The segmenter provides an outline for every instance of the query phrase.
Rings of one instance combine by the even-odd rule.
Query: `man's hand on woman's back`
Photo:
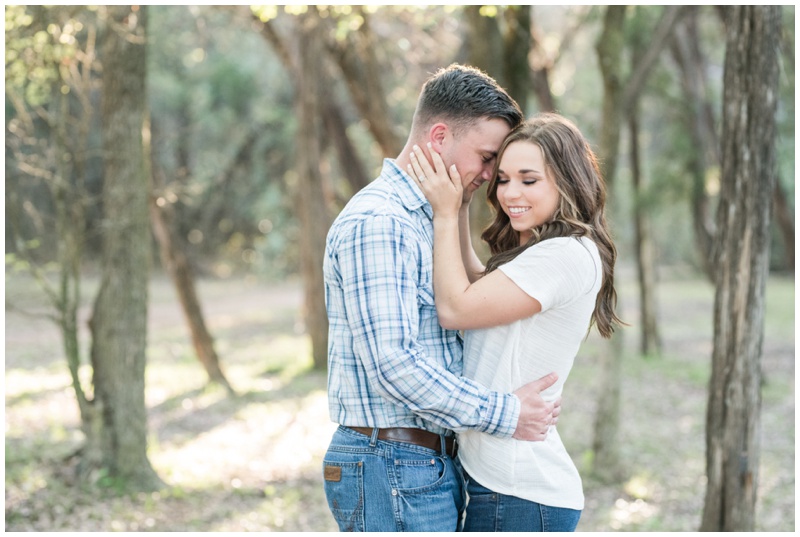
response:
[[[555,383],[559,377],[554,373],[550,373],[544,377],[523,386],[514,392],[521,401],[521,410],[516,430],[513,435],[515,439],[530,441],[541,441],[545,439],[551,425],[556,425],[561,409],[561,397],[552,402],[545,402],[540,394]]]

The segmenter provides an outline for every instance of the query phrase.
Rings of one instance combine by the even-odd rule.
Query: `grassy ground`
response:
[[[267,285],[246,279],[200,282],[200,293],[225,371],[240,396],[229,399],[221,389],[205,388],[205,374],[192,353],[174,293],[166,279],[155,278],[152,284],[146,397],[149,411],[149,458],[168,487],[158,492],[123,495],[101,486],[88,487],[73,481],[74,460],[68,457],[81,444],[77,410],[56,329],[47,321],[6,308],[5,455],[5,530],[13,531],[335,531],[322,491],[320,463],[334,426],[328,421],[324,374],[310,372],[309,348],[297,313],[302,298],[296,284]],[[664,351],[661,357],[641,358],[633,351],[639,343],[635,326],[624,331],[627,353],[623,358],[621,450],[626,469],[624,482],[605,486],[588,476],[594,407],[599,389],[596,337],[585,344],[565,390],[560,432],[583,474],[587,504],[578,531],[695,531],[699,525],[705,488],[704,429],[707,382],[710,370],[713,290],[705,281],[676,277],[659,285],[660,317]],[[762,531],[793,531],[795,527],[794,354],[794,281],[776,276],[769,283],[763,365],[764,377],[757,530]],[[31,310],[44,304],[31,281],[17,277],[6,281],[6,302]],[[625,319],[636,325],[634,288],[622,287]]]

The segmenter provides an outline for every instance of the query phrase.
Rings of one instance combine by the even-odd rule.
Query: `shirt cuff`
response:
[[[521,410],[521,403],[518,397],[513,394],[503,394],[491,391],[485,419],[479,430],[497,437],[511,437],[516,430]]]

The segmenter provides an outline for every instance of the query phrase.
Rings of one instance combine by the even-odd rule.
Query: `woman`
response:
[[[605,221],[605,187],[594,155],[580,131],[571,122],[556,114],[540,114],[510,132],[500,149],[487,196],[497,215],[482,236],[493,253],[484,269],[470,244],[468,218],[469,194],[465,194],[455,165],[447,172],[440,156],[431,150],[432,166],[418,149],[408,170],[429,200],[434,211],[434,294],[439,321],[445,328],[465,330],[464,375],[497,390],[510,390],[554,371],[560,380],[541,395],[548,401],[559,397],[579,348],[592,323],[606,339],[620,322],[614,311],[616,301],[613,274],[616,252]],[[464,531],[575,531],[584,502],[581,479],[554,426],[541,442],[528,442],[471,432],[459,434],[459,457],[464,468],[469,498]]]

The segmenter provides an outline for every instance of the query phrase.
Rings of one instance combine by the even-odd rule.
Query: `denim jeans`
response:
[[[340,426],[334,434],[323,462],[324,484],[328,505],[341,531],[460,531],[465,501],[465,494],[460,464],[444,453],[407,443],[379,440],[375,432],[370,438],[346,427]]]
[[[566,508],[552,507],[516,497],[497,493],[481,485],[465,472],[468,500],[463,531],[470,532],[574,532],[581,515],[581,511]]]

